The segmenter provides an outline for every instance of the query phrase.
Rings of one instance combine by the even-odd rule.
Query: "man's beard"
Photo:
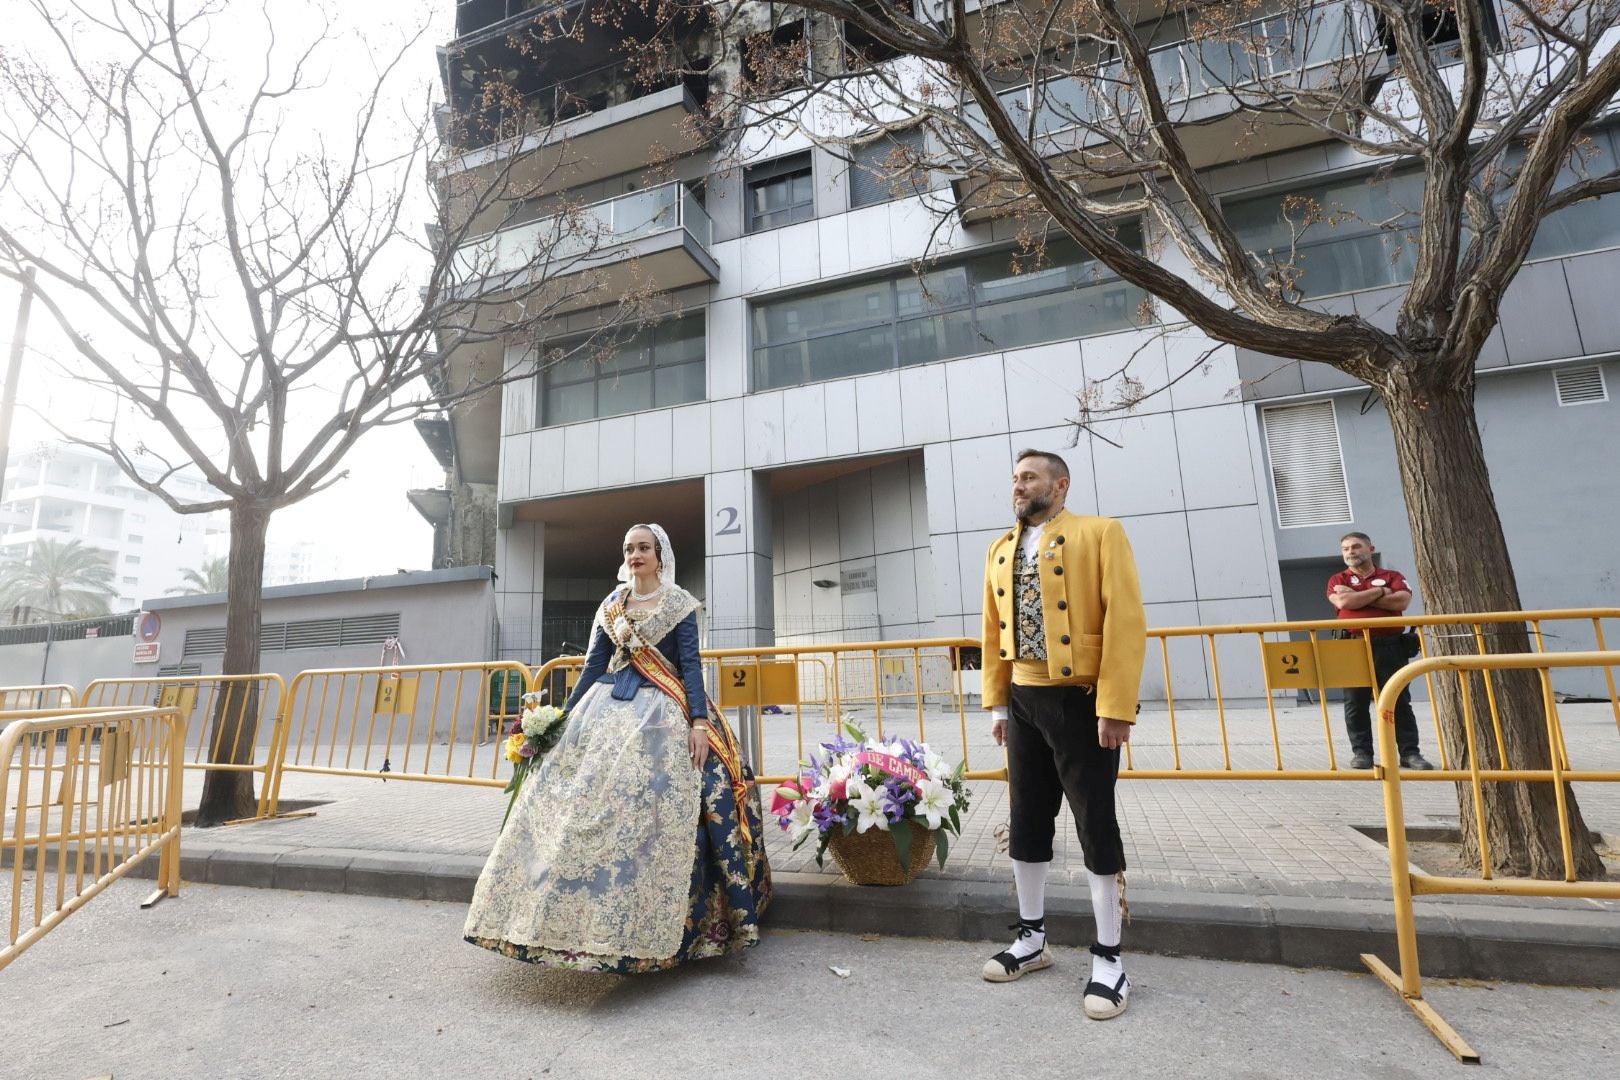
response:
[[[1051,507],[1051,498],[1047,496],[1032,496],[1027,499],[1024,510],[1020,512],[1015,509],[1019,523],[1027,526],[1032,518],[1043,514]]]

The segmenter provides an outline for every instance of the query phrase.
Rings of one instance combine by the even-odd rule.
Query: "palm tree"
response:
[[[166,593],[173,595],[205,595],[226,592],[228,587],[228,556],[206,559],[200,568],[191,568],[183,571],[183,584],[167,589]]]
[[[74,540],[61,543],[46,539],[39,541],[30,554],[25,551],[11,553],[0,566],[0,607],[8,609],[20,606],[32,608],[37,618],[52,619],[87,617],[108,614],[115,591],[112,585],[114,573],[105,553]]]

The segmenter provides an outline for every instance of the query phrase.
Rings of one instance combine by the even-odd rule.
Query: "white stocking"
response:
[[[1025,922],[1038,922],[1044,919],[1044,898],[1049,862],[1027,862],[1012,859],[1013,870],[1021,920]],[[1008,951],[1020,958],[1038,953],[1045,947],[1045,932],[1033,930],[1026,934],[1021,932]]]
[[[1117,956],[1122,934],[1122,909],[1120,889],[1121,874],[1102,875],[1087,871],[1097,935],[1096,942],[1099,947],[1117,951],[1113,960],[1093,954],[1092,967],[1092,980],[1111,987],[1116,984],[1124,969]]]

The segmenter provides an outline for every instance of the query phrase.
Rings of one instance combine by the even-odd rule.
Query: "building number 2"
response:
[[[727,506],[719,509],[717,517],[722,518],[723,522],[716,532],[717,536],[741,534],[741,529],[738,510],[734,507]]]

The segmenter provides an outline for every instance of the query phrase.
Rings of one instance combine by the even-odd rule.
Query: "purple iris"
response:
[[[824,804],[813,811],[813,817],[818,829],[819,833],[825,835],[833,826],[846,824],[848,819],[847,814],[835,812],[829,804]]]
[[[884,782],[880,803],[886,816],[891,823],[898,822],[906,816],[906,807],[916,799],[915,794],[905,782],[895,778],[890,778]]]

